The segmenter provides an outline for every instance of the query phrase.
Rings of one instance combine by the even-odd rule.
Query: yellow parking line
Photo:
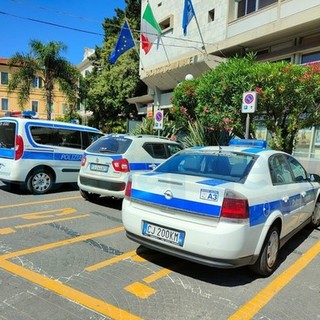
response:
[[[0,206],[0,209],[9,208],[25,206],[33,205],[38,204],[48,203],[55,202],[66,201],[68,200],[82,198],[81,196],[76,196],[72,197],[68,197],[55,199],[50,199],[38,201],[22,203],[13,204],[5,205]]]
[[[45,288],[50,290],[64,297],[88,308],[113,319],[124,319],[137,320],[141,318],[130,313],[126,311],[116,307],[102,300],[95,298],[84,293],[71,287],[54,280],[8,261],[3,260],[0,265],[2,269],[19,276]]]
[[[124,290],[142,299],[146,299],[153,295],[157,292],[156,290],[142,283],[138,282],[135,282],[125,287]]]
[[[16,232],[17,229],[20,229],[34,227],[41,225],[58,222],[76,219],[81,218],[89,217],[91,215],[89,214],[81,214],[83,215],[74,216],[66,218],[53,219],[49,220],[42,221],[34,223],[19,225],[10,228],[6,228],[0,229],[0,235],[8,234],[11,233]]]
[[[36,247],[32,247],[30,248],[1,255],[0,256],[0,262],[4,261],[3,260],[34,253],[43,251],[56,248],[67,245],[72,244],[90,239],[104,236],[116,233],[124,230],[124,226],[120,226],[115,228],[102,231],[85,235],[80,236],[56,242],[43,245]]]
[[[8,220],[15,219],[19,218],[28,220],[29,219],[42,219],[48,217],[53,217],[54,215],[54,214],[51,213],[57,212],[55,215],[56,215],[59,216],[70,214],[71,214],[77,211],[76,209],[72,208],[61,208],[57,209],[43,211],[35,212],[24,214],[16,215],[12,216],[8,216],[0,217],[0,221],[3,220]],[[50,213],[49,215],[46,214]]]
[[[12,233],[16,232],[14,229],[10,228],[4,228],[0,229],[0,235],[3,235]]]
[[[256,314],[285,286],[302,270],[320,253],[320,240],[316,244],[303,255],[292,265],[275,279],[266,287],[255,296],[230,317],[229,316],[228,320],[239,320],[250,319]]]
[[[143,281],[149,284],[156,281],[157,280],[171,273],[172,271],[173,270],[165,269],[161,269],[160,271],[156,272],[153,274],[149,276],[144,278]]]
[[[134,250],[117,256],[107,260],[101,262],[94,265],[88,267],[84,269],[89,272],[94,271],[118,262],[124,259],[132,256],[136,254],[136,250]]]
[[[43,221],[32,223],[20,225],[14,227],[15,229],[19,229],[33,227],[41,225],[46,224],[57,222],[65,221],[82,218],[88,217],[91,215],[89,214],[80,214],[82,215],[77,215],[70,217],[64,218],[54,219]]]

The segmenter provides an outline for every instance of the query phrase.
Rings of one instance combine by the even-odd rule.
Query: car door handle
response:
[[[301,195],[303,198],[306,197],[307,193],[305,192],[301,192]]]
[[[154,169],[158,166],[157,165],[153,163],[154,164],[149,165],[149,168],[153,170]]]
[[[283,202],[287,203],[289,199],[289,197],[288,196],[284,196],[282,199]]]

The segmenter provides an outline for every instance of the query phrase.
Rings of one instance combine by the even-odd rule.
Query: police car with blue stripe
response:
[[[114,134],[110,134],[98,140],[85,150],[82,160],[82,164],[78,178],[78,185],[82,196],[89,201],[94,201],[102,195],[120,199],[124,197],[127,182],[129,175],[133,172],[141,172],[150,171],[171,156],[182,149],[182,146],[178,143],[169,139],[161,137],[144,135]]]
[[[33,112],[20,112],[18,116],[11,114],[11,117],[4,117],[0,119],[0,181],[10,186],[21,185],[26,186],[29,191],[34,194],[42,194],[47,193],[52,189],[54,185],[64,183],[76,183],[80,167],[83,152],[92,142],[104,135],[97,129],[90,127],[76,124],[54,121],[35,119]]]
[[[249,265],[252,270],[263,276],[268,276],[276,269],[279,250],[286,241],[306,225],[319,226],[320,220],[319,175],[309,175],[300,163],[290,155],[283,152],[267,149],[264,140],[231,140],[230,146],[222,147],[215,146],[195,147],[181,151],[163,163],[152,172],[138,175],[133,174],[128,183],[122,207],[122,219],[128,237],[146,247],[203,264],[216,267],[229,268]]]

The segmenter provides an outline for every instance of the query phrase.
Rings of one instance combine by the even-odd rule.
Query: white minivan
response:
[[[45,120],[8,117],[4,117],[0,119],[0,179],[3,183],[11,185],[18,184],[26,186],[29,191],[34,194],[43,194],[49,192],[55,184],[62,183],[76,183],[81,163],[81,159],[83,152],[91,143],[104,135],[99,130],[86,126],[76,124]]]

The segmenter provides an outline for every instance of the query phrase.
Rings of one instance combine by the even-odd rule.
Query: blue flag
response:
[[[114,64],[119,57],[121,55],[131,48],[135,46],[135,42],[134,41],[130,30],[127,22],[125,22],[120,32],[118,40],[115,47],[113,51],[110,55],[109,60],[111,64]]]
[[[193,6],[191,0],[185,0],[184,3],[183,19],[182,24],[183,32],[186,37],[187,31],[187,27],[189,23],[195,14]]]

